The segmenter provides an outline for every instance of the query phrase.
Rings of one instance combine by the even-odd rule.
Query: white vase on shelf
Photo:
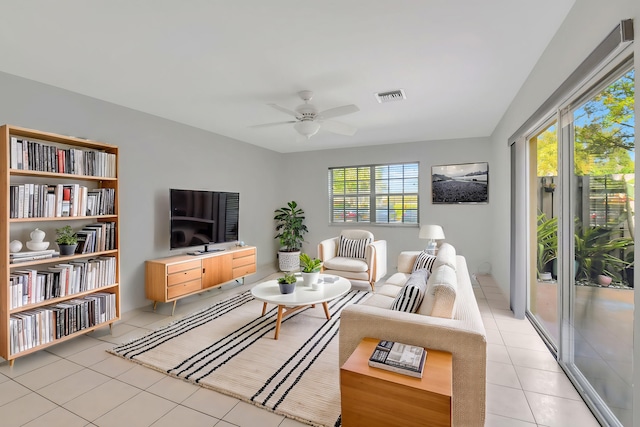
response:
[[[9,246],[9,250],[11,253],[15,253],[20,252],[23,246],[21,241],[17,240],[14,240],[10,242]]]
[[[46,235],[46,233],[38,228],[37,228],[30,233],[31,241],[36,243],[41,242],[43,242]]]

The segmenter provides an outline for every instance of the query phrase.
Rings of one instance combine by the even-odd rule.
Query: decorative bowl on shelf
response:
[[[37,251],[46,250],[49,246],[49,242],[39,242],[28,241],[26,244],[27,248],[31,250]]]

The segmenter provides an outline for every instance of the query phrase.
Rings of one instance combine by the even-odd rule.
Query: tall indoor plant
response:
[[[299,259],[301,247],[304,240],[303,236],[308,230],[304,223],[305,219],[304,212],[295,201],[291,201],[285,206],[275,210],[274,220],[277,221],[276,230],[279,233],[274,237],[279,240],[280,248],[278,255],[279,261],[279,267],[281,271],[291,271],[299,269],[300,264]]]

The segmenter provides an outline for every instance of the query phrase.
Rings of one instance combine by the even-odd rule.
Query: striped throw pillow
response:
[[[410,275],[407,281],[396,297],[391,307],[392,310],[414,313],[417,311],[424,297],[427,287],[427,281],[429,273],[426,269],[422,269],[415,272]]]
[[[340,242],[338,250],[337,256],[341,257],[354,258],[364,259],[367,245],[371,243],[371,238],[361,239],[350,239],[340,236]]]
[[[422,269],[426,269],[431,273],[435,262],[437,257],[424,251],[423,250],[416,258],[412,271],[412,273]]]

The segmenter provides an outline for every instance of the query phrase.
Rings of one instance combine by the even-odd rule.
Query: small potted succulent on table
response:
[[[305,285],[310,286],[314,283],[317,283],[320,273],[322,266],[322,260],[315,258],[311,258],[307,253],[301,253],[300,256],[300,266],[301,268],[303,281]]]
[[[69,225],[56,229],[57,236],[56,237],[56,241],[60,249],[60,255],[73,255],[76,249],[78,241],[77,235]]]
[[[285,276],[278,278],[277,281],[279,285],[280,291],[283,294],[288,294],[294,292],[297,279],[293,273],[286,273]]]

